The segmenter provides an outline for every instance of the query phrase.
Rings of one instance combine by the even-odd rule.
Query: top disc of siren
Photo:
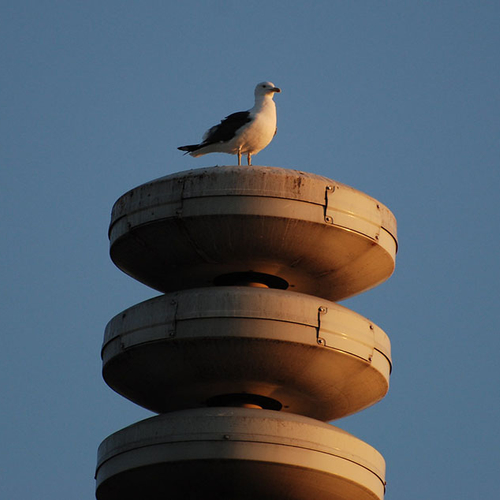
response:
[[[113,208],[109,233],[111,259],[121,270],[143,283],[162,292],[209,286],[250,284],[304,293],[335,301],[355,295],[373,287],[388,279],[394,270],[397,247],[396,221],[390,210],[373,198],[355,189],[324,177],[295,170],[261,166],[243,167],[220,166],[182,172],[163,177],[133,189],[118,199]]]

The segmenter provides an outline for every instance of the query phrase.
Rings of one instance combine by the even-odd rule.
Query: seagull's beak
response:
[[[281,91],[281,89],[277,87],[275,87],[270,90],[273,92],[280,93]]]

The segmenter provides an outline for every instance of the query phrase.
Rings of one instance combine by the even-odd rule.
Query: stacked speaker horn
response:
[[[388,278],[394,270],[397,245],[395,218],[384,205],[357,190],[324,177],[295,170],[257,166],[247,167],[220,166],[172,174],[135,188],[121,197],[114,205],[109,232],[111,259],[122,271],[163,294],[119,313],[107,325],[102,349],[103,377],[110,387],[125,398],[159,415],[136,423],[109,436],[99,447],[96,476],[98,500],[203,499],[382,500],[385,489],[385,461],[373,447],[326,422],[353,414],[381,400],[388,390],[391,367],[390,341],[376,324],[335,302],[370,289]]]

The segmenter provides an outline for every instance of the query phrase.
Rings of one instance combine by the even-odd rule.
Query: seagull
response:
[[[275,93],[282,91],[271,82],[261,82],[255,88],[255,104],[250,110],[231,114],[225,118],[218,124],[206,131],[200,144],[182,146],[177,148],[194,157],[198,157],[210,153],[218,152],[219,153],[238,154],[238,166],[241,166],[242,153],[247,155],[247,164],[251,166],[251,157],[259,152],[269,145],[277,131],[276,107],[273,98]]]

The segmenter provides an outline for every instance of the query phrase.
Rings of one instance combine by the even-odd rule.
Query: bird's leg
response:
[[[238,166],[241,166],[241,155],[242,157],[241,150],[241,145],[238,149],[237,156],[238,154]]]
[[[252,165],[251,160],[251,153],[248,153],[247,156],[247,160],[248,166],[251,166]]]

